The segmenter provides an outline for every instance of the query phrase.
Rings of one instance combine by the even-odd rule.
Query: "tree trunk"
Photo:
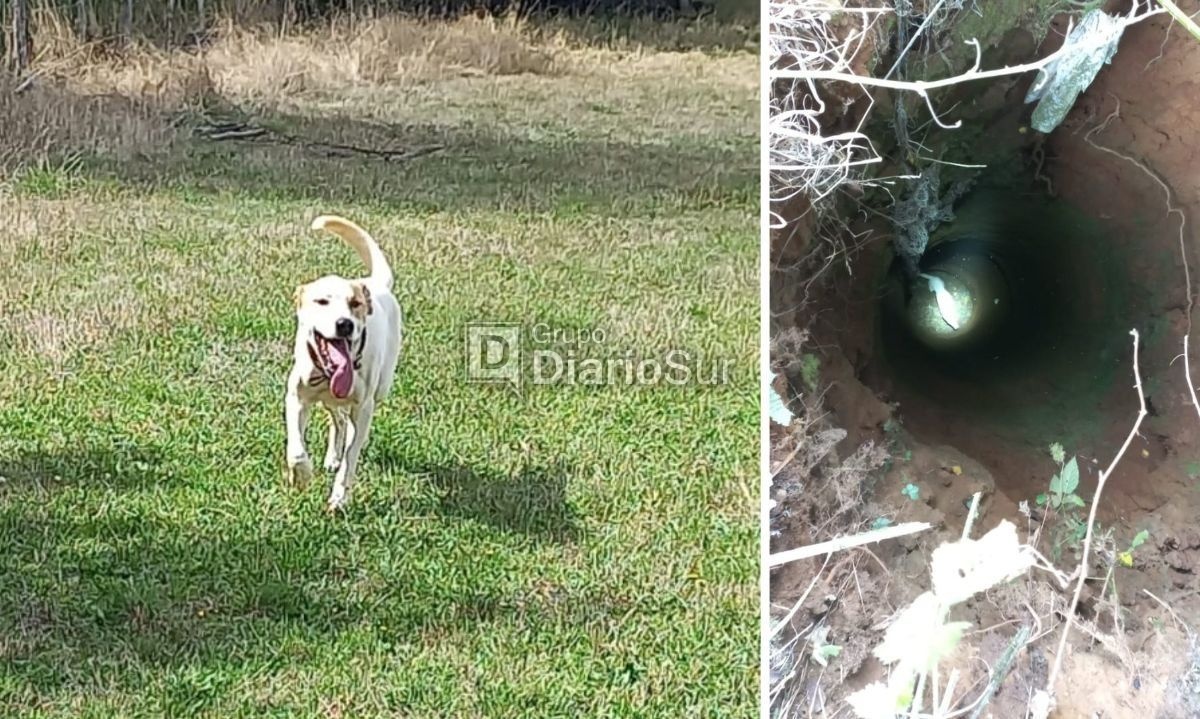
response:
[[[133,0],[123,0],[119,21],[119,32],[121,43],[125,45],[131,44],[133,33]]]
[[[90,10],[88,0],[76,0],[76,30],[77,36],[80,41],[87,42],[90,38]]]
[[[205,0],[197,0],[197,8],[199,19],[199,29],[202,31],[206,29]]]
[[[8,62],[10,66],[19,73],[26,72],[31,62],[33,53],[28,0],[13,0],[12,13],[11,34],[9,44],[9,55]]]

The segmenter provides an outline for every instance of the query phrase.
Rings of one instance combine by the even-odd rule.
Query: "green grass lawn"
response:
[[[88,156],[26,172],[0,186],[0,333],[0,715],[33,717],[748,716],[757,714],[758,277],[757,60],[753,54],[659,53],[558,76],[470,77],[414,88],[312,96],[259,118],[295,132],[329,139],[444,146],[440,151],[404,163],[318,157],[295,147],[182,140],[128,163]],[[372,231],[392,261],[406,318],[406,344],[393,395],[379,409],[349,511],[333,518],[323,512],[327,475],[300,490],[282,483],[282,390],[290,356],[294,286],[326,272],[361,273],[352,250],[306,226],[323,211],[344,214]],[[625,387],[524,386],[521,391],[464,381],[464,326],[476,320],[541,324],[568,332],[599,329],[604,342],[576,347],[578,356],[656,356],[680,347],[712,364],[731,361],[729,383]],[[319,466],[325,424],[319,412],[308,441]]]

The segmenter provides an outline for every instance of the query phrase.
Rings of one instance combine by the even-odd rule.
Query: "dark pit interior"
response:
[[[1096,421],[1115,380],[1127,387],[1129,356],[1128,328],[1146,325],[1148,307],[1139,299],[1138,280],[1130,275],[1125,246],[1086,213],[1058,199],[988,187],[970,194],[956,210],[956,220],[937,231],[921,261],[921,271],[959,280],[973,298],[973,315],[956,331],[930,336],[914,308],[931,307],[932,295],[922,282],[909,283],[898,259],[879,264],[887,268],[876,280],[878,301],[871,310],[875,349],[861,374],[866,384],[898,403],[907,428],[920,440],[936,443],[956,439],[961,431],[1034,444],[1044,437],[1079,442],[1099,430]]]

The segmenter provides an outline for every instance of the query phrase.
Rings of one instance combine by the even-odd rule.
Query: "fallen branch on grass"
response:
[[[1036,692],[1032,705],[1032,712],[1035,719],[1045,719],[1054,706],[1054,688],[1061,669],[1068,639],[1073,625],[1075,614],[1088,574],[1087,570],[1097,511],[1105,484],[1137,434],[1143,420],[1148,414],[1139,371],[1138,357],[1139,335],[1135,328],[1129,331],[1133,339],[1133,370],[1140,407],[1137,417],[1126,439],[1108,467],[1100,473],[1096,490],[1091,502],[1075,590],[1065,612],[1065,622],[1053,665],[1048,677],[1045,689]]]
[[[366,156],[378,158],[390,162],[405,161],[444,149],[444,145],[435,145],[395,150],[313,140],[267,128],[239,122],[217,122],[198,126],[194,131],[197,135],[213,141],[261,141],[298,146],[332,157]]]
[[[768,562],[768,567],[775,567],[786,563],[867,544],[917,533],[931,529],[934,525],[924,522],[909,522],[892,527],[888,527],[859,534],[835,539],[770,555]]]

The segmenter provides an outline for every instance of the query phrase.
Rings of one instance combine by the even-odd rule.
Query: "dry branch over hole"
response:
[[[1106,469],[1100,473],[1088,516],[1086,533],[1082,546],[1082,555],[1077,570],[1078,576],[1074,592],[1064,614],[1065,621],[1053,664],[1044,689],[1039,691],[1034,704],[1037,709],[1034,716],[1045,719],[1046,714],[1038,714],[1044,707],[1047,714],[1053,709],[1055,685],[1062,667],[1066,646],[1075,617],[1075,613],[1088,575],[1088,565],[1097,511],[1106,482],[1129,447],[1148,413],[1138,364],[1139,335],[1136,329],[1131,329],[1133,352],[1132,366],[1140,408],[1134,423],[1123,444]]]
[[[880,89],[914,93],[923,100],[933,123],[944,129],[957,129],[962,121],[944,122],[933,104],[930,92],[968,82],[998,78],[1041,70],[1066,56],[1089,48],[1088,41],[1063,47],[1040,60],[991,70],[982,70],[982,49],[975,38],[965,41],[975,49],[975,64],[964,73],[936,80],[898,80],[874,77],[857,70],[864,64],[863,53],[873,49],[871,43],[879,18],[894,12],[889,8],[872,8],[853,13],[858,24],[852,31],[840,33],[832,26],[832,11],[823,4],[768,2],[768,27],[771,35],[768,77],[771,83],[793,82],[792,90],[775,94],[768,119],[769,169],[773,179],[770,200],[780,203],[802,193],[818,211],[827,199],[851,181],[863,181],[861,169],[884,162],[864,130],[866,118],[875,102],[869,90]],[[867,98],[868,109],[861,113],[854,129],[830,133],[821,125],[830,107],[824,96],[843,97],[832,89],[840,84],[853,86]],[[1168,11],[1162,7],[1138,13],[1137,2],[1128,16],[1116,23],[1121,29]],[[853,103],[843,98],[845,108]]]

